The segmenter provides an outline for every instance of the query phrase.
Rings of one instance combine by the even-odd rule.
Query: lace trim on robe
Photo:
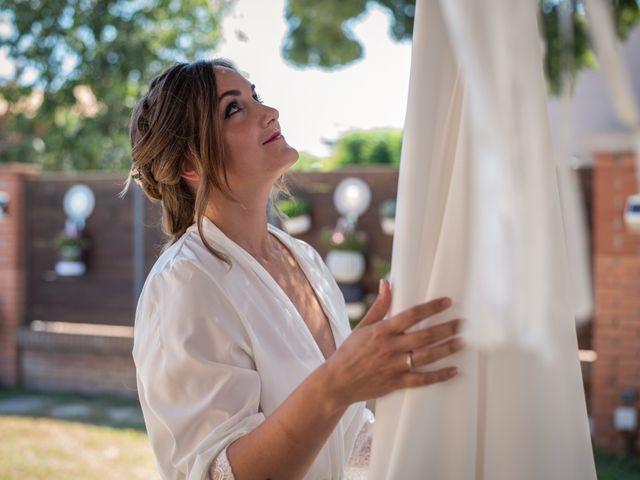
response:
[[[369,409],[365,409],[365,414],[367,418],[357,437],[351,454],[345,469],[345,480],[366,480],[370,460],[373,432],[375,418]]]
[[[352,452],[345,469],[345,480],[366,480],[371,451],[373,428],[375,419],[373,415],[369,410],[365,410],[365,414],[367,418],[356,439]],[[227,457],[225,448],[212,462],[207,480],[235,480],[230,464]]]
[[[235,480],[231,467],[226,454],[226,447],[215,459],[212,463],[207,480]]]

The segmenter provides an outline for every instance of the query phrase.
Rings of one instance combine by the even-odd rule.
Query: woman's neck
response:
[[[277,242],[269,233],[267,223],[267,198],[251,197],[251,201],[244,200],[240,203],[220,196],[209,204],[205,214],[224,234],[254,257],[268,261],[281,255]]]

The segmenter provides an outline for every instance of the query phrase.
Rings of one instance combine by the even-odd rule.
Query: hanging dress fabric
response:
[[[527,480],[542,479],[585,480],[596,479],[580,369],[554,161],[551,155],[541,48],[537,23],[536,0],[419,0],[416,5],[410,84],[398,189],[398,202],[391,274],[394,296],[391,315],[436,296],[449,295],[454,301],[453,308],[420,324],[418,328],[460,315],[467,319],[464,334],[468,348],[427,368],[456,365],[461,373],[454,380],[422,388],[397,391],[378,400],[369,479],[420,478],[456,480]]]

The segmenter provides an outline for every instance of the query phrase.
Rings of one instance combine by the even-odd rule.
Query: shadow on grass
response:
[[[96,395],[88,395],[68,392],[64,393],[48,393],[18,388],[4,389],[0,388],[0,416],[16,416],[40,418],[54,418],[74,422],[117,428],[125,428],[146,431],[139,403],[137,400],[104,394]]]

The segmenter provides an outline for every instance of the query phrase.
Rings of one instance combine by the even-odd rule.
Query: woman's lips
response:
[[[280,132],[274,134],[270,139],[263,143],[265,143],[266,144],[279,139],[282,138],[284,138]]]

